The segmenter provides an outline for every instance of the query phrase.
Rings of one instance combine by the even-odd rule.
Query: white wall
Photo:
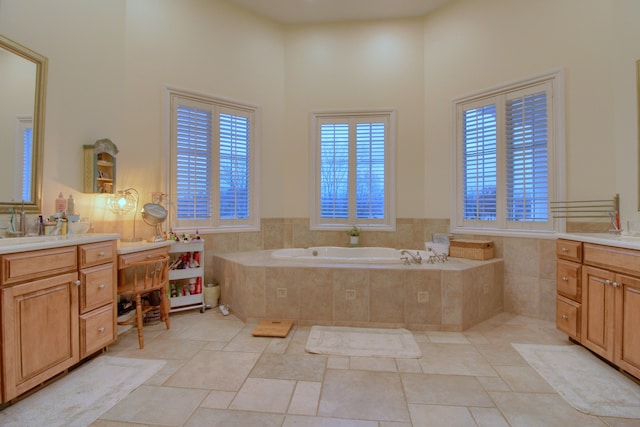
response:
[[[162,87],[170,85],[259,105],[262,109],[262,217],[306,217],[308,213],[308,112],[320,109],[393,107],[398,109],[398,217],[444,218],[449,216],[450,104],[452,98],[557,68],[566,71],[567,196],[572,199],[608,197],[619,191],[623,205],[623,219],[637,219],[637,122],[634,61],[640,58],[640,2],[631,0],[457,0],[423,19],[324,25],[282,27],[219,0],[0,0],[0,32],[49,58],[49,70],[45,140],[45,212],[51,208],[58,192],[79,192],[82,187],[82,145],[108,136],[120,147],[118,187],[135,186],[146,197],[162,185]],[[79,194],[79,207],[92,215],[100,215],[100,200]]]

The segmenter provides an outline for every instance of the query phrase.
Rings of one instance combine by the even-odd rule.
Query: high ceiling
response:
[[[331,22],[377,19],[400,18],[423,16],[451,0],[227,0],[233,3],[283,24],[293,24]]]

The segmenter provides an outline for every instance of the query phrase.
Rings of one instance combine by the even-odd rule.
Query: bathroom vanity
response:
[[[112,343],[116,338],[116,244],[117,234],[87,234],[78,236],[52,236],[0,239],[0,328],[2,333],[0,359],[0,402],[7,402],[43,383]]]
[[[637,331],[640,327],[640,238],[593,233],[583,234],[563,234],[557,241],[557,306],[556,319],[557,327],[564,332],[572,339],[635,377],[640,378],[640,336]]]

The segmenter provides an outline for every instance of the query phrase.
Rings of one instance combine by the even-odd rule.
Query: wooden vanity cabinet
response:
[[[640,378],[640,301],[640,250],[636,250],[598,244],[559,240],[557,247],[558,266],[557,327],[589,349],[634,376]],[[578,290],[574,294],[573,281],[574,270],[576,274],[575,282]],[[580,265],[577,261],[578,252],[582,258]],[[573,323],[576,323],[575,333],[572,327]],[[574,312],[577,317],[574,322]]]
[[[76,364],[84,357],[115,341],[115,241],[102,242],[0,255],[0,329],[2,334],[0,357],[1,397],[0,402],[7,402],[39,385]],[[84,263],[81,253],[94,250],[106,254],[92,265]]]
[[[60,248],[25,252],[2,256],[2,287],[0,291],[1,305],[3,401],[7,401],[16,397],[77,363],[80,359],[78,329],[78,285],[76,251],[75,246]]]
[[[116,300],[116,247],[114,241],[108,241],[78,246],[78,256],[80,263],[80,302],[79,306],[80,316],[80,335],[81,357],[85,357],[97,351],[111,343],[117,338],[117,332],[116,323],[117,319]]]
[[[557,290],[556,305],[556,322],[557,328],[565,332],[568,336],[577,341],[581,340],[582,302],[582,243],[566,240],[559,239],[557,242],[556,281]]]

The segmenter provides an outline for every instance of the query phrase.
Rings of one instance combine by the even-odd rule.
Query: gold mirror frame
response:
[[[33,148],[31,200],[24,203],[24,208],[26,212],[33,213],[40,213],[42,210],[42,180],[43,174],[45,103],[47,73],[48,67],[48,62],[47,58],[16,42],[0,35],[0,47],[35,64],[36,65],[35,86],[35,92],[32,133]],[[20,201],[0,201],[0,213],[9,213],[9,209],[16,206]]]

